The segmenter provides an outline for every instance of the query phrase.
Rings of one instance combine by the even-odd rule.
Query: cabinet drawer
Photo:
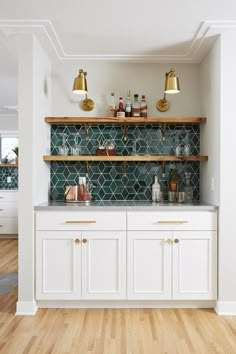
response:
[[[61,211],[57,212],[36,212],[36,229],[39,230],[126,230],[126,212],[82,212],[66,212]]]
[[[1,217],[0,222],[0,234],[17,234],[18,232],[18,220],[17,218],[5,217]]]
[[[17,201],[18,199],[18,191],[11,191],[13,192],[8,191],[0,190],[0,202]]]
[[[18,207],[17,202],[1,202],[0,200],[0,221],[2,217],[17,217],[18,209]]]
[[[165,212],[167,211],[161,212],[127,212],[127,222],[128,230],[216,230],[217,226],[217,212],[200,211],[182,212],[175,211]]]

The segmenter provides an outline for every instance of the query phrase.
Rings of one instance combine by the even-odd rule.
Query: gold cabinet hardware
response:
[[[0,211],[4,211],[4,209],[0,209]]]
[[[83,220],[79,221],[75,220],[71,220],[69,221],[65,221],[66,224],[93,224],[97,222],[94,220]]]
[[[173,243],[174,242],[175,243],[179,243],[179,239],[174,239]]]
[[[172,244],[174,242],[170,239],[165,240],[163,241],[168,244]]]
[[[3,225],[0,225],[0,227],[3,227]]]
[[[80,239],[75,239],[75,243],[78,243],[76,244],[80,243]]]
[[[168,220],[164,221],[158,221],[154,223],[163,224],[183,224],[188,223],[188,221],[184,221],[183,219],[183,221],[179,220]]]
[[[88,240],[86,239],[82,239],[83,244],[84,243],[87,243]]]

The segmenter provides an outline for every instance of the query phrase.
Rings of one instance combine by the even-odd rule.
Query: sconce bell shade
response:
[[[86,78],[82,69],[79,69],[79,75],[74,79],[73,92],[73,93],[78,94],[87,94],[87,85]]]
[[[177,77],[175,75],[175,70],[172,68],[167,74],[166,72],[165,89],[165,93],[170,94],[175,94],[180,92],[179,81]]]

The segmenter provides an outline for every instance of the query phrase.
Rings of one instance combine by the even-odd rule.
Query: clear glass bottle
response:
[[[116,117],[125,117],[125,112],[123,103],[123,99],[121,96],[119,99],[119,105],[116,113]]]
[[[108,114],[108,117],[115,117],[116,113],[115,97],[114,92],[112,92],[109,98]]]
[[[185,184],[183,188],[183,190],[185,193],[185,202],[188,203],[192,203],[193,201],[193,187],[190,181],[191,177],[191,173],[187,172],[185,172]]]
[[[138,99],[138,94],[134,94],[134,100],[132,108],[132,116],[135,117],[140,117],[140,103]]]
[[[127,96],[125,102],[125,116],[127,117],[131,117],[132,108],[132,104],[130,94],[130,89],[127,94]]]
[[[146,100],[145,95],[142,95],[142,97],[140,105],[140,116],[143,117],[147,117],[147,104]]]

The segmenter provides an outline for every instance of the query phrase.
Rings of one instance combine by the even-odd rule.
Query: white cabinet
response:
[[[126,299],[126,231],[98,231],[82,232],[82,299]]]
[[[173,298],[180,300],[191,300],[200,299],[198,300],[216,299],[217,295],[216,281],[217,277],[217,236],[215,231],[184,231],[173,232]]]
[[[37,299],[45,300],[96,299],[126,299],[126,232],[124,231],[126,227],[126,213],[70,213],[57,214],[48,212],[50,213],[37,213],[36,218],[36,280],[36,295]],[[102,221],[104,222],[103,231],[96,231],[96,223],[98,229],[102,229]],[[52,232],[53,227],[58,230]],[[47,221],[44,225],[43,220]],[[120,230],[111,230],[115,228]],[[102,220],[107,220],[107,223]]]
[[[162,232],[146,231],[128,231],[127,256],[128,256],[127,273],[127,293],[128,299],[143,299],[148,300],[159,299],[171,299],[171,268],[172,250],[166,242],[166,240],[172,238],[172,233],[166,231]]]
[[[14,234],[14,235],[18,233],[18,192],[14,190],[15,191],[5,190],[0,190],[0,235],[5,235]]]
[[[81,275],[82,277],[81,268],[81,245],[75,242],[76,240],[80,239],[80,233],[60,231],[38,231],[36,239],[36,298],[39,299],[57,300],[69,299],[71,300],[81,298]]]
[[[127,278],[129,299],[144,299],[204,300],[211,300],[216,299],[217,295],[216,283],[217,275],[217,241],[216,226],[216,213],[202,212],[199,214],[194,212],[170,213],[163,212],[149,213],[130,212],[127,217],[128,231],[127,235],[128,245],[128,271]]]

